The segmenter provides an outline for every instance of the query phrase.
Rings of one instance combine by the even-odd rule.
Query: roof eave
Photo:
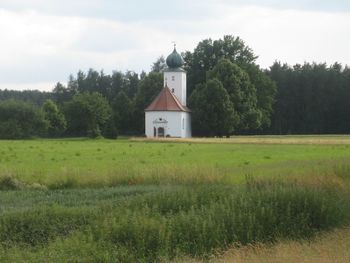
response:
[[[162,71],[167,72],[186,72],[183,68],[179,67],[180,68],[170,68],[168,67]]]
[[[191,110],[169,110],[165,109],[161,110],[148,110],[146,109],[143,111],[148,112],[162,112],[160,111],[169,112],[189,112],[190,114]]]

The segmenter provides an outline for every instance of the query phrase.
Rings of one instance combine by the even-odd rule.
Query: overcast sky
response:
[[[273,0],[180,0],[169,1],[151,0],[145,1],[121,0],[0,0],[0,89],[28,89],[51,90],[58,81],[65,83],[71,73],[75,74],[80,68],[85,71],[91,68],[109,73],[115,70],[149,71],[152,63],[161,55],[168,55],[172,50],[172,41],[176,41],[179,51],[193,50],[199,41],[206,38],[218,39],[227,34],[239,36],[250,46],[259,57],[258,62],[263,68],[268,68],[276,60],[290,64],[309,62],[326,62],[330,64],[337,62],[350,65],[350,1],[346,0],[287,0],[283,1]]]

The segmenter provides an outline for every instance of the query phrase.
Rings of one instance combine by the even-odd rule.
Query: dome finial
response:
[[[168,68],[176,69],[174,68],[180,68],[184,65],[184,61],[180,54],[176,52],[176,43],[177,42],[173,41],[172,42],[174,46],[174,49],[172,53],[167,57],[166,62]]]

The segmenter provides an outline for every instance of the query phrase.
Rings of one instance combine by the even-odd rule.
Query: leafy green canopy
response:
[[[190,102],[194,110],[192,115],[193,121],[194,132],[200,135],[208,135],[212,136],[217,135],[227,135],[231,134],[239,119],[238,116],[234,110],[233,104],[230,100],[229,94],[218,79],[208,80],[207,84],[199,85],[190,98]]]
[[[65,115],[67,116],[68,128],[68,134],[76,136],[85,136],[96,137],[101,136],[101,132],[105,128],[108,121],[111,117],[111,109],[109,105],[107,100],[99,93],[95,92],[91,93],[85,92],[74,96],[71,101],[67,102],[64,106]]]
[[[257,57],[253,52],[252,49],[245,45],[244,41],[237,37],[231,35],[227,35],[222,38],[224,39],[213,40],[209,38],[199,42],[193,52],[187,51],[184,55],[184,59],[186,63],[186,70],[188,73],[188,83],[189,93],[191,94],[197,84],[205,82],[206,78],[206,72],[213,69],[221,59],[228,59],[232,62],[236,63],[240,66],[254,63]]]
[[[208,79],[216,78],[221,81],[224,87],[227,91],[230,97],[230,99],[237,113],[239,120],[235,126],[236,129],[244,130],[249,129],[258,129],[261,125],[261,112],[257,105],[257,99],[256,88],[251,82],[248,74],[238,66],[228,60],[224,59],[218,62],[214,69],[208,72]]]
[[[51,100],[47,100],[44,104],[42,108],[44,113],[45,118],[48,122],[48,135],[51,137],[56,137],[62,135],[65,130],[66,130],[67,124],[67,123],[64,116],[58,108],[56,104]]]
[[[239,37],[229,36],[224,36],[223,39],[215,40],[207,39],[200,42],[195,49],[193,53],[187,52],[183,55],[186,62],[186,69],[188,73],[188,91],[190,95],[196,89],[198,84],[204,83],[209,79],[216,78],[222,82],[223,86],[229,94],[234,107],[239,117],[239,121],[235,123],[234,131],[242,133],[251,132],[270,126],[270,120],[273,109],[274,98],[276,93],[276,85],[255,63],[257,57],[253,52]]]
[[[48,124],[44,117],[44,115],[40,108],[30,103],[21,101],[12,100],[0,101],[0,139],[8,139],[29,138],[35,136],[41,135],[45,135]]]
[[[130,133],[129,128],[132,124],[132,102],[125,93],[126,92],[120,91],[117,95],[112,102],[111,105],[113,113],[113,120],[115,123],[118,131],[124,133],[122,134],[127,134],[129,131]]]

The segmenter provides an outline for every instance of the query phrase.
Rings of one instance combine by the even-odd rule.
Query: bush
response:
[[[112,118],[111,118],[106,124],[102,134],[105,138],[112,139],[116,139],[118,136],[118,131],[114,122]]]
[[[93,139],[101,137],[101,132],[99,127],[97,125],[97,127],[90,129],[87,131],[87,135],[88,137]]]
[[[13,100],[8,100],[0,102],[0,139],[14,139],[29,138],[35,136],[39,136],[45,134],[47,129],[48,125],[41,110],[36,106],[26,102]]]
[[[111,117],[111,108],[109,105],[107,100],[99,93],[95,92],[92,93],[86,92],[75,95],[72,100],[65,103],[63,108],[67,122],[67,134],[73,136],[88,136],[94,138],[99,137],[107,122]]]

